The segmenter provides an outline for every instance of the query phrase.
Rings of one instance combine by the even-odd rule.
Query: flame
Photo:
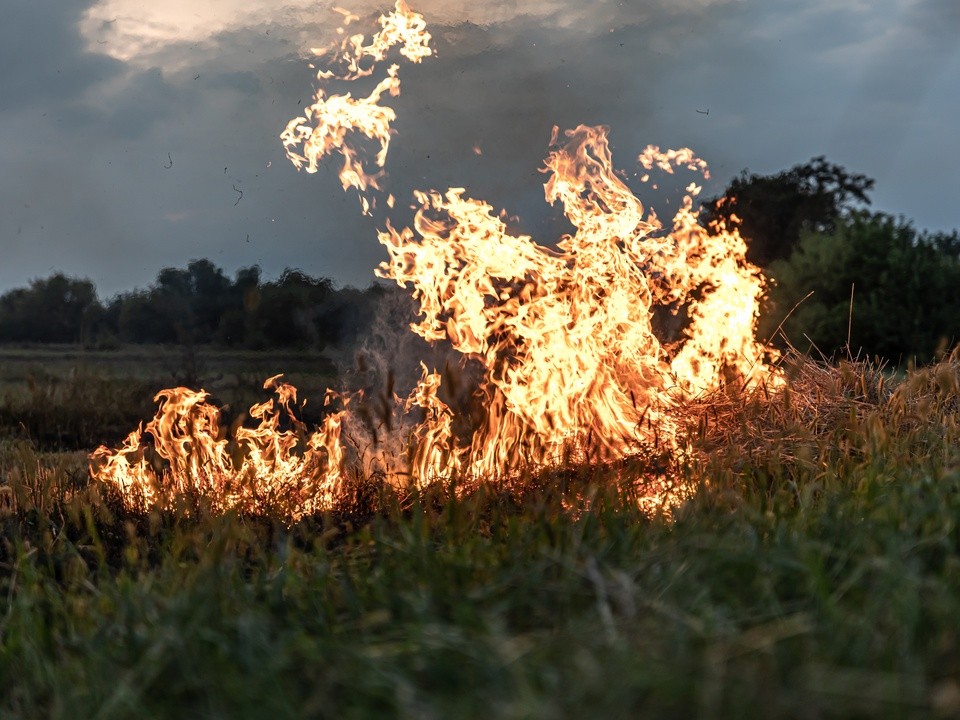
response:
[[[335,502],[341,487],[342,452],[340,434],[343,411],[328,414],[320,430],[307,434],[290,407],[297,402],[297,390],[276,376],[265,381],[264,388],[273,390],[278,398],[250,407],[249,415],[260,422],[256,428],[238,427],[232,434],[220,423],[220,411],[208,402],[208,393],[180,387],[160,391],[153,400],[160,404],[156,416],[144,427],[132,432],[117,452],[102,446],[91,454],[91,472],[96,479],[116,485],[127,505],[140,508],[171,503],[181,493],[195,493],[209,498],[215,512],[237,507],[245,510],[280,505],[293,519],[328,507]],[[153,438],[153,453],[144,450],[144,433]],[[280,429],[282,418],[291,423],[291,429]]]
[[[417,194],[420,205],[413,227],[379,234],[390,256],[377,273],[413,290],[422,314],[412,330],[430,342],[449,341],[457,351],[482,363],[486,372],[482,392],[490,415],[467,447],[451,447],[446,460],[432,464],[479,476],[498,475],[523,463],[553,463],[568,456],[572,448],[588,456],[614,460],[636,451],[644,441],[675,442],[669,408],[715,389],[733,376],[748,384],[768,376],[762,348],[752,337],[764,281],[758,269],[745,261],[746,244],[736,231],[710,235],[698,222],[692,199],[700,189],[692,183],[669,229],[645,208],[613,170],[606,128],[581,126],[561,136],[555,128],[547,164],[546,201],[560,204],[577,232],[562,239],[554,250],[538,245],[529,237],[512,235],[490,205],[467,197],[463,188]],[[649,146],[639,161],[672,172],[677,165],[706,173],[706,165],[689,150],[663,152]],[[657,309],[684,310],[690,322],[676,342],[663,343],[652,327]],[[424,378],[419,395],[434,391],[435,381]],[[435,394],[420,404],[434,408]],[[438,424],[446,416],[434,409]]]
[[[296,167],[315,174],[323,157],[335,152],[341,154],[343,163],[339,175],[343,189],[354,188],[360,193],[363,213],[369,215],[373,203],[368,197],[369,190],[379,190],[390,142],[392,124],[396,119],[395,110],[381,104],[385,94],[395,97],[400,94],[399,64],[391,64],[385,76],[366,97],[354,98],[351,93],[329,95],[322,86],[317,89],[314,103],[304,109],[304,114],[290,121],[280,136],[288,157]],[[380,17],[381,28],[368,42],[364,34],[355,34],[345,39],[335,51],[314,50],[320,57],[332,52],[332,63],[343,66],[340,71],[320,69],[317,73],[318,80],[352,81],[372,75],[378,63],[384,61],[393,47],[399,47],[399,53],[410,62],[419,63],[433,52],[429,45],[431,39],[422,16],[411,11],[402,0],[398,0],[394,11]],[[359,133],[379,147],[372,162],[376,169],[367,169],[368,162],[363,151],[355,147],[349,140],[353,133]],[[357,17],[338,9],[345,17],[345,25]]]
[[[691,181],[669,225],[645,207],[615,169],[606,127],[580,126],[562,133],[555,127],[544,166],[546,202],[560,207],[575,230],[550,248],[508,231],[505,215],[461,188],[414,193],[418,206],[412,227],[397,229],[390,224],[378,235],[389,256],[375,273],[411,291],[420,311],[412,331],[431,343],[445,342],[483,370],[473,396],[481,410],[466,433],[453,410],[440,398],[442,375],[421,363],[421,378],[406,400],[393,395],[387,416],[402,415],[385,439],[375,434],[365,450],[354,447],[352,461],[369,470],[374,459],[395,483],[419,486],[454,476],[473,482],[514,475],[523,469],[567,462],[619,460],[651,447],[683,449],[674,411],[695,398],[724,387],[780,383],[778,372],[763,361],[767,350],[753,338],[765,278],[745,259],[746,245],[736,228],[718,226],[706,231],[693,204],[702,187]],[[115,483],[129,500],[152,505],[175,491],[200,490],[223,507],[255,507],[259,501],[293,487],[297,500],[294,516],[329,507],[336,499],[347,462],[340,436],[351,427],[362,433],[360,418],[345,410],[328,415],[323,427],[309,436],[289,410],[297,391],[273,378],[266,383],[280,398],[250,409],[261,425],[226,438],[205,395],[180,388],[160,393],[158,414],[146,428],[164,465],[159,472],[142,451],[143,433],[136,430],[117,453],[102,447],[93,454],[96,478]],[[370,192],[381,188],[395,113],[380,103],[385,94],[399,94],[398,64],[392,64],[367,98],[318,90],[315,102],[280,135],[292,164],[313,173],[328,154],[342,156],[341,185],[359,191],[366,214],[375,201]],[[400,1],[370,40],[357,33],[326,54],[339,70],[319,70],[318,80],[353,81],[371,76],[394,48],[415,64],[432,54],[424,20]],[[663,151],[650,145],[637,157],[645,184],[652,173],[692,173],[709,180],[707,164],[687,148]],[[683,496],[682,488],[665,488],[640,500],[649,509]],[[372,165],[355,141],[359,135],[379,145]],[[280,430],[281,416],[294,421],[295,430]],[[357,18],[340,10],[349,23]]]

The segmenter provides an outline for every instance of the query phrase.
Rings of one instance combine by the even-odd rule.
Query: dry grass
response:
[[[837,364],[822,363],[792,351],[781,361],[786,385],[774,390],[762,387],[746,392],[719,391],[677,411],[692,453],[693,473],[705,477],[743,473],[764,476],[774,483],[812,483],[848,478],[871,466],[910,467],[919,463],[941,470],[956,460],[955,449],[960,438],[957,416],[960,405],[960,353],[955,352],[935,365],[912,370],[900,379],[873,362],[844,360]]]
[[[718,393],[682,410],[688,451],[671,455],[657,448],[622,463],[542,470],[519,482],[489,483],[467,495],[443,483],[420,494],[397,494],[377,479],[352,478],[351,493],[338,512],[289,525],[279,517],[207,513],[199,497],[164,512],[128,513],[108,490],[89,485],[83,453],[42,453],[31,440],[0,440],[0,715],[5,718],[129,717],[336,718],[821,717],[957,717],[960,709],[960,425],[960,357],[896,377],[867,362],[820,363],[792,354],[783,362],[788,384],[784,392]],[[673,476],[695,489],[671,519],[644,515],[634,501],[645,486]]]

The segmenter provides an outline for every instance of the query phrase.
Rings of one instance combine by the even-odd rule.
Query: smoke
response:
[[[409,329],[417,317],[418,307],[409,290],[387,285],[374,305],[371,324],[343,354],[338,366],[341,396],[349,399],[344,434],[345,443],[352,460],[368,474],[381,474],[403,478],[409,471],[408,463],[412,449],[408,442],[424,418],[424,411],[416,407],[406,407],[406,401],[422,378],[424,367],[440,369],[442,380],[438,396],[454,413],[454,434],[462,440],[471,437],[484,418],[480,388],[484,373],[480,363],[453,349],[449,342],[428,343]]]

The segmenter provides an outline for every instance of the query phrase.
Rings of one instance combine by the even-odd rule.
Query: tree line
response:
[[[747,259],[762,268],[770,283],[757,330],[760,338],[785,348],[788,344],[829,357],[844,353],[884,359],[896,365],[930,360],[960,342],[960,234],[920,232],[907,220],[868,210],[874,181],[819,158],[773,175],[740,173],[721,196],[705,201],[700,218],[707,227],[737,227],[748,243]],[[379,301],[390,289],[376,284],[364,289],[335,288],[331,280],[288,269],[278,279],[265,282],[258,267],[241,268],[232,279],[206,259],[191,261],[186,268],[163,268],[150,288],[129,291],[101,304],[92,281],[57,274],[0,295],[0,342],[75,343],[104,346],[113,343],[213,344],[244,348],[340,346],[351,342],[371,323]]]
[[[874,180],[818,158],[771,176],[744,172],[732,181],[724,194],[705,203],[702,215],[704,222],[720,221],[739,228],[748,244],[747,259],[761,267],[771,282],[761,313],[758,336],[784,348],[787,344],[831,358],[843,354],[884,360],[894,365],[930,361],[960,342],[960,236],[957,231],[929,233],[917,230],[909,220],[868,210]]]
[[[28,287],[14,289],[0,296],[0,342],[27,343],[80,343],[90,346],[106,346],[119,343],[205,344],[254,349],[281,347],[317,348],[349,344],[371,321],[376,303],[388,289],[375,284],[362,291],[351,287],[336,289],[330,279],[311,276],[299,270],[287,269],[278,279],[265,282],[258,267],[241,268],[232,279],[206,258],[190,262],[186,268],[163,268],[150,288],[122,293],[101,304],[92,280],[72,278],[61,273],[31,281]]]

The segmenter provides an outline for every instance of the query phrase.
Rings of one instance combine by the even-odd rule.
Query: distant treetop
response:
[[[861,209],[870,204],[869,194],[875,181],[861,174],[852,174],[821,156],[774,175],[758,175],[745,170],[731,182],[723,195],[704,202],[702,214],[705,223],[720,219],[728,226],[737,224],[748,245],[747,259],[761,267],[767,267],[774,261],[788,258],[799,242],[803,229],[819,232],[833,232],[839,218],[850,211]]]

